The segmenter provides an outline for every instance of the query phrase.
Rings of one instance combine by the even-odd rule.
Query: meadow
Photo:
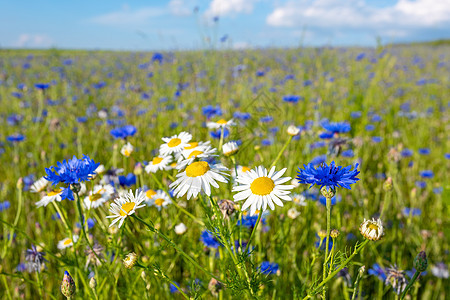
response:
[[[449,264],[449,169],[450,165],[449,128],[450,45],[406,45],[371,48],[317,48],[164,52],[125,52],[50,50],[0,50],[0,299],[237,299],[450,299]]]

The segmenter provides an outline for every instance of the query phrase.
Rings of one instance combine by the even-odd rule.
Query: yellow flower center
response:
[[[164,159],[160,157],[154,157],[152,161],[152,164],[155,165],[159,164]]]
[[[72,242],[72,240],[70,239],[66,239],[63,243],[65,246],[70,245]]]
[[[127,202],[123,204],[120,211],[120,215],[123,216],[127,216],[131,210],[135,207],[135,203],[133,202]]]
[[[152,198],[156,193],[154,190],[150,189],[146,191],[146,194],[147,198]]]
[[[57,195],[61,193],[61,189],[57,189],[53,190],[47,194],[49,196],[53,196]]]
[[[222,125],[227,124],[227,121],[225,119],[221,119],[215,123]]]
[[[174,162],[169,165],[173,168],[174,168],[178,165],[176,164],[178,163]]]
[[[98,193],[94,193],[96,194],[93,194],[89,196],[89,200],[92,202],[96,201],[102,198],[102,195]]]
[[[204,175],[210,168],[207,162],[203,161],[199,161],[201,162],[195,162],[190,165],[186,168],[186,175],[189,177],[196,177]]]
[[[131,155],[131,152],[127,149],[124,150],[124,155],[128,157]]]
[[[181,145],[181,139],[177,138],[175,138],[171,139],[168,143],[168,146],[171,148],[178,146],[180,143]]]
[[[155,200],[155,204],[159,206],[162,206],[164,202],[165,202],[163,198],[159,198]]]
[[[188,144],[189,145],[184,148],[184,149],[189,150],[194,148],[198,146],[198,142],[192,142]]]
[[[378,233],[378,229],[379,229],[377,225],[372,223],[367,226],[368,228],[368,229],[377,231]]]
[[[244,173],[252,169],[248,168],[250,167],[243,166],[242,168],[242,172],[244,172]]]
[[[273,190],[275,186],[273,180],[267,177],[259,177],[253,181],[250,187],[251,190],[253,194],[263,196],[270,194]]]
[[[195,150],[193,151],[192,151],[188,157],[189,158],[187,159],[192,158],[204,153],[203,151]]]

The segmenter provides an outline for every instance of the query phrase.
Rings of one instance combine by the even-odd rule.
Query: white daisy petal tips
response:
[[[232,192],[237,192],[233,197],[235,201],[246,200],[241,208],[243,211],[250,208],[250,215],[254,215],[256,210],[266,211],[268,205],[273,211],[275,207],[274,203],[279,206],[284,206],[281,200],[288,201],[292,201],[289,190],[295,187],[292,185],[282,185],[291,179],[291,177],[280,177],[285,173],[286,168],[275,173],[275,167],[272,167],[269,172],[263,167],[261,166],[244,173],[239,174],[235,181],[240,184],[232,188]]]
[[[131,189],[129,192],[123,195],[116,199],[110,206],[110,211],[113,215],[106,217],[109,218],[116,218],[112,222],[109,227],[110,227],[119,222],[118,228],[120,228],[127,217],[135,213],[135,210],[145,206],[145,204],[140,204],[147,199],[143,191],[136,190],[134,195]]]

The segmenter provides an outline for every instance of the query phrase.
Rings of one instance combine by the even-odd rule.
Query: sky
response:
[[[378,37],[382,44],[400,42],[423,41],[450,38],[450,0],[260,0],[172,0],[168,1],[152,0],[142,1],[92,0],[63,1],[35,0],[0,0],[0,48],[43,48],[82,49],[133,50],[186,50],[212,48],[294,47],[303,46],[376,46]]]

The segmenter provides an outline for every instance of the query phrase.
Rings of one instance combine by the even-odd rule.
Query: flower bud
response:
[[[416,270],[420,272],[424,272],[427,268],[428,264],[427,260],[426,253],[425,251],[420,251],[422,252],[418,253],[414,260],[414,266]]]
[[[129,269],[134,268],[132,267],[136,264],[137,256],[134,252],[127,254],[127,255],[123,260],[124,266]]]
[[[384,183],[383,185],[383,189],[387,192],[392,191],[393,187],[393,182],[391,177],[388,177]]]
[[[91,289],[95,290],[97,285],[97,281],[96,281],[95,277],[91,277],[90,282],[89,280],[89,285]]]
[[[326,237],[327,236],[327,232],[325,230],[321,230],[318,232],[318,236],[322,239]]]
[[[234,155],[239,151],[239,147],[236,142],[233,141],[225,143],[222,147],[223,154],[226,156],[230,156]]]
[[[337,238],[340,234],[340,232],[336,229],[332,229],[334,230],[331,230],[330,236],[333,238]]]
[[[65,271],[62,283],[61,284],[61,291],[64,296],[68,298],[72,296],[75,292],[76,288],[73,278],[70,275],[68,271]]]
[[[141,163],[139,162],[137,163],[136,164],[134,168],[133,173],[137,176],[141,175],[143,172],[143,168]]]
[[[336,192],[336,190],[335,189],[330,187],[331,188],[327,188],[325,185],[323,188],[322,186],[321,192],[323,196],[330,199],[335,196]]]
[[[297,127],[293,125],[290,125],[287,130],[288,135],[293,136],[295,136],[299,134],[300,133],[300,129]]]
[[[221,200],[218,204],[220,210],[222,214],[224,219],[227,219],[234,213],[235,209],[235,204],[233,201],[224,199],[225,200]]]
[[[18,180],[16,185],[17,189],[21,190],[22,188],[23,190],[23,180],[21,176]]]

